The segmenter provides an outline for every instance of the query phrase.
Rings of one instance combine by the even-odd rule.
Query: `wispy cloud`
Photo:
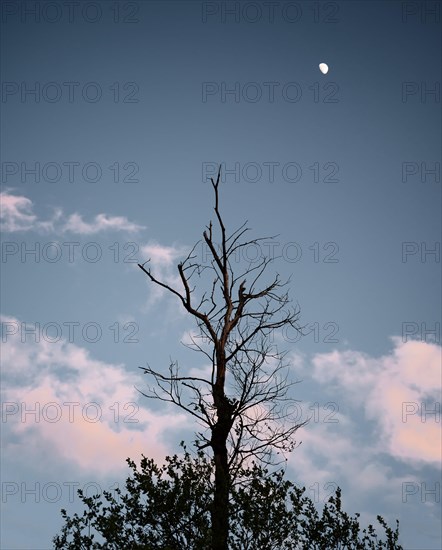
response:
[[[145,227],[129,221],[125,216],[113,216],[103,213],[97,214],[91,222],[84,221],[82,214],[75,213],[65,216],[61,208],[56,208],[52,217],[47,220],[39,219],[34,212],[34,204],[30,199],[24,196],[13,194],[10,189],[0,193],[1,225],[1,230],[8,233],[32,231],[48,233],[53,232],[61,233],[68,232],[81,235],[89,235],[107,231],[116,231],[132,233],[140,231]]]
[[[153,268],[161,269],[162,268],[172,267],[178,258],[179,258],[187,252],[187,249],[177,246],[172,246],[172,247],[161,245],[155,241],[151,241],[141,248],[142,256],[151,260]]]
[[[33,228],[35,225],[37,218],[35,214],[33,214],[33,205],[31,200],[23,196],[19,196],[13,195],[7,192],[2,192],[0,195],[1,230],[5,232],[26,231]]]
[[[126,217],[118,216],[109,216],[105,214],[99,214],[95,216],[93,222],[89,223],[85,222],[80,214],[74,213],[68,217],[67,221],[63,227],[63,231],[66,231],[78,234],[95,234],[101,232],[110,230],[115,231],[123,231],[133,233],[144,229],[144,227],[131,222]]]
[[[162,245],[155,241],[150,241],[145,245],[140,248],[140,253],[141,263],[146,261],[145,269],[150,269],[153,275],[160,281],[180,292],[183,290],[183,285],[178,273],[177,268],[178,259],[185,257],[189,253],[189,248],[180,245],[166,246]],[[148,307],[152,305],[164,296],[167,292],[164,288],[149,282],[150,291],[148,303]],[[182,310],[181,305],[177,303],[180,312]]]

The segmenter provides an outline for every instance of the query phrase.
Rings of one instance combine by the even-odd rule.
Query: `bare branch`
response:
[[[212,515],[214,533],[225,533],[226,524],[219,526],[217,514],[225,521],[229,488],[236,472],[247,459],[256,459],[267,464],[276,464],[286,452],[290,452],[296,447],[295,434],[306,422],[298,422],[296,402],[290,393],[297,382],[290,381],[288,367],[284,361],[285,353],[279,351],[270,338],[275,331],[288,326],[303,334],[299,323],[299,308],[291,307],[287,289],[288,281],[282,283],[278,274],[264,283],[264,275],[274,258],[265,257],[244,269],[233,270],[234,255],[249,245],[260,246],[265,237],[243,241],[244,236],[249,230],[244,223],[228,237],[219,206],[220,169],[216,181],[212,177],[211,182],[214,193],[214,210],[220,234],[218,244],[215,240],[214,227],[210,220],[200,242],[207,245],[212,257],[207,266],[198,261],[194,253],[196,245],[177,267],[183,290],[179,292],[166,283],[158,280],[144,264],[138,264],[151,281],[177,296],[185,309],[195,320],[199,333],[198,337],[190,336],[191,344],[184,344],[188,348],[201,353],[211,362],[211,379],[195,376],[180,376],[177,363],[171,362],[167,376],[148,367],[141,370],[154,378],[157,387],[142,394],[155,399],[173,403],[193,416],[205,430],[197,434],[196,446],[200,449],[211,448],[214,456],[215,476],[214,511]],[[205,289],[199,297],[194,294],[199,284],[195,284],[196,276],[199,283],[207,277]]]

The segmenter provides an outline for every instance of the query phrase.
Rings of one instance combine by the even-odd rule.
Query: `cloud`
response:
[[[33,207],[31,199],[21,196],[12,195],[7,192],[2,192],[0,196],[1,222],[1,230],[5,232],[26,231],[34,227],[36,220],[36,216],[32,211]]]
[[[3,344],[3,384],[2,391],[3,413],[3,426],[10,435],[4,438],[5,452],[20,453],[25,456],[39,455],[50,449],[55,457],[73,464],[86,473],[104,476],[125,470],[125,458],[130,457],[137,461],[142,453],[160,462],[169,451],[164,438],[167,432],[180,431],[191,426],[189,418],[175,410],[173,414],[161,414],[146,408],[146,400],[134,387],[145,388],[145,380],[142,376],[128,372],[123,365],[106,363],[92,358],[87,350],[66,341],[50,342],[43,340],[39,342],[22,340],[19,332],[7,336],[7,342]],[[17,319],[2,317],[3,328],[21,325]]]
[[[339,485],[344,491],[344,509],[360,512],[362,525],[376,522],[376,515],[381,514],[392,526],[396,518],[400,518],[402,536],[414,537],[417,525],[421,525],[421,532],[440,540],[437,534],[440,514],[440,470],[441,452],[440,377],[441,347],[435,344],[418,341],[403,342],[400,338],[392,337],[392,350],[379,357],[353,350],[315,354],[310,357],[295,355],[296,372],[302,374],[310,400],[302,402],[303,417],[312,415],[309,424],[297,432],[296,439],[302,443],[288,457],[289,477],[306,488],[307,494],[319,505],[325,502]],[[336,404],[338,410],[330,417],[330,403]],[[302,394],[302,383],[297,389],[297,398]]]
[[[314,379],[322,385],[333,388],[351,404],[363,410],[367,420],[375,423],[377,434],[376,452],[385,452],[397,459],[414,464],[440,464],[441,458],[440,408],[441,404],[440,382],[441,348],[436,344],[417,341],[404,342],[399,338],[393,337],[394,348],[392,352],[381,357],[375,358],[357,351],[334,352],[315,355],[312,361]]]
[[[74,213],[69,217],[62,230],[78,234],[93,234],[108,230],[132,232],[137,232],[145,228],[144,227],[128,221],[127,217],[115,216],[109,216],[105,214],[100,214],[96,215],[92,223],[85,222],[80,214]]]
[[[343,487],[346,500],[345,507],[362,512],[362,522],[373,522],[373,502],[378,509],[399,510],[398,503],[405,502],[403,514],[407,514],[414,501],[404,492],[411,486],[421,488],[423,482],[429,487],[434,487],[435,474],[439,477],[441,454],[440,376],[441,348],[436,344],[417,341],[403,342],[400,338],[392,337],[392,351],[377,357],[355,350],[335,351],[310,356],[295,355],[296,371],[305,381],[310,399],[300,403],[300,420],[311,416],[310,422],[295,435],[300,444],[287,458],[292,478],[307,489],[307,494],[319,502],[325,502],[338,485]],[[437,505],[433,500],[426,502],[436,516]],[[297,387],[297,398],[302,394],[302,384]],[[421,504],[421,493],[414,498]]]
[[[68,232],[77,234],[88,235],[94,234],[105,231],[120,231],[132,233],[137,232],[145,228],[145,227],[129,221],[126,217],[120,216],[112,216],[102,213],[95,216],[92,222],[88,222],[84,221],[82,215],[78,213],[71,214],[65,219],[62,209],[58,207],[55,208],[53,216],[47,220],[40,220],[33,211],[34,205],[32,201],[26,197],[12,194],[9,189],[0,194],[1,214],[1,230],[5,232],[22,232],[26,231],[49,232]]]
[[[140,253],[141,263],[146,262],[145,268],[151,270],[153,276],[158,280],[168,285],[179,292],[183,292],[183,285],[177,269],[178,259],[187,256],[190,248],[178,245],[170,246],[164,246],[155,241],[150,241],[145,245],[140,248]],[[149,292],[148,308],[157,302],[167,294],[167,290],[149,281]],[[175,311],[184,314],[182,306],[177,299],[177,297],[173,297],[178,307]]]
[[[174,266],[176,260],[186,253],[186,248],[175,246],[170,247],[161,245],[155,241],[151,241],[141,248],[142,256],[152,261],[152,267],[163,268]]]
[[[416,341],[403,342],[393,337],[393,350],[379,357],[352,350],[315,354],[311,358],[296,356],[299,369],[309,373],[313,381],[315,398],[302,402],[302,417],[312,416],[311,422],[296,433],[296,440],[301,443],[288,458],[289,478],[306,487],[307,493],[318,504],[325,502],[339,484],[344,490],[344,509],[360,512],[363,525],[374,522],[376,513],[381,513],[391,524],[397,515],[422,517],[421,494],[404,502],[404,488],[421,487],[423,480],[430,489],[434,486],[433,474],[440,461],[440,424],[434,415],[422,415],[422,401],[429,407],[438,398],[440,346]],[[123,365],[107,363],[93,358],[85,349],[67,342],[22,342],[19,333],[8,337],[3,346],[3,412],[7,413],[3,436],[4,452],[7,457],[49,457],[73,470],[74,465],[82,474],[102,477],[126,473],[126,456],[137,460],[143,452],[160,463],[171,451],[166,442],[167,435],[195,429],[192,420],[174,409],[170,414],[161,414],[145,407],[146,401],[133,386],[143,389],[145,377],[127,371]],[[426,517],[437,518],[437,504],[430,500],[424,504]],[[200,376],[210,370],[208,365],[192,369],[192,374]],[[326,401],[338,404],[338,411],[322,407]],[[417,403],[420,409],[403,409],[403,403]],[[2,317],[2,323],[20,323],[16,318]],[[34,422],[35,414],[25,412],[36,409],[41,422]],[[302,384],[296,387],[298,398],[302,392]],[[187,332],[182,335],[185,342],[192,332]],[[164,256],[164,264],[173,264]]]

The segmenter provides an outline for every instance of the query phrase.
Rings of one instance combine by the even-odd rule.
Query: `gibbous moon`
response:
[[[319,66],[320,71],[324,74],[327,74],[329,70],[329,69],[328,65],[324,63],[320,63]]]

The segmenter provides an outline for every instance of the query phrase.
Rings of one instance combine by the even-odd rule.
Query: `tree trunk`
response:
[[[215,451],[214,457],[215,463],[215,487],[212,514],[212,550],[228,550],[229,517],[228,505],[229,499],[229,487],[230,481],[229,476],[226,444],[220,453]]]
[[[230,473],[229,471],[227,447],[227,440],[232,424],[232,407],[225,395],[223,389],[217,386],[214,391],[214,400],[217,411],[218,419],[212,430],[211,446],[214,452],[215,472],[215,484],[213,504],[211,519],[212,523],[212,550],[228,550],[229,518]]]

